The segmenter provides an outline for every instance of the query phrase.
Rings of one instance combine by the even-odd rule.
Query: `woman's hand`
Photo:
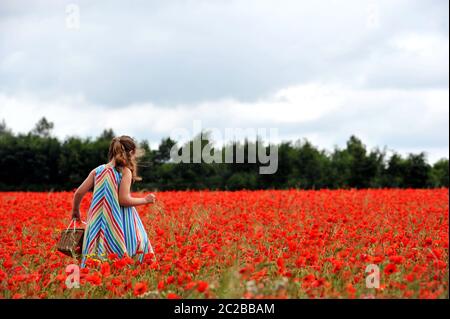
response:
[[[145,196],[145,200],[147,204],[150,203],[154,203],[156,199],[156,196],[152,193],[149,194]]]
[[[144,197],[135,197],[131,196],[130,189],[132,181],[132,174],[130,168],[124,167],[122,171],[122,177],[121,182],[119,188],[119,204],[122,206],[128,207],[132,206],[143,205],[155,202],[155,196],[152,192]]]
[[[80,211],[78,210],[74,210],[72,213],[72,219],[79,221],[81,220],[80,213]]]

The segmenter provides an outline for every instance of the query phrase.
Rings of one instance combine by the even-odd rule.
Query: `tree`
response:
[[[2,121],[0,123],[0,136],[7,135],[12,135],[12,131],[8,128],[4,119],[2,119]]]
[[[237,172],[232,175],[226,182],[226,189],[230,190],[249,189],[255,189],[257,185],[256,176],[256,174],[253,174],[249,172],[241,171],[243,172]]]
[[[290,154],[290,159],[292,163],[292,170],[290,175],[288,185],[296,187],[310,189],[321,188],[326,185],[325,177],[324,173],[329,163],[324,152],[321,152],[306,139],[302,142],[298,141],[295,147]]]
[[[424,154],[423,152],[419,154],[409,154],[409,155],[405,163],[405,177],[404,181],[405,183],[404,187],[417,188],[424,188],[429,187],[429,176],[431,168],[429,164],[427,164],[425,152]]]
[[[285,142],[278,144],[278,170],[275,174],[259,175],[259,163],[249,163],[249,151],[255,147],[268,147],[248,140],[241,142],[235,141],[221,147],[223,161],[227,147],[233,149],[234,163],[192,162],[194,155],[190,154],[190,163],[175,163],[170,160],[170,151],[176,142],[169,138],[163,139],[157,149],[152,150],[145,139],[138,146],[145,151],[138,161],[140,175],[144,181],[132,185],[137,189],[183,190],[188,189],[269,189],[298,188],[307,189],[363,187],[397,187],[402,188],[449,187],[449,159],[442,159],[432,166],[428,164],[424,153],[409,155],[406,159],[395,153],[385,163],[385,152],[378,149],[367,152],[365,145],[357,137],[352,136],[344,149],[335,148],[332,153],[320,150],[306,140],[295,143]],[[94,140],[87,138],[70,137],[63,141],[49,136],[53,124],[43,118],[36,126],[32,133],[14,135],[7,127],[4,120],[0,122],[0,190],[64,190],[73,189],[83,181],[91,170],[101,164],[106,163],[109,144],[115,133],[111,130],[104,130],[102,134]],[[201,150],[212,140],[208,134],[202,132]],[[237,150],[243,151],[244,163],[236,163]],[[193,143],[201,137],[197,135],[193,140],[186,142],[193,150]]]
[[[169,161],[170,159],[170,152],[172,148],[176,143],[177,142],[173,140],[170,137],[162,139],[154,158],[156,163],[161,164]]]
[[[111,142],[111,141],[115,136],[115,135],[114,131],[110,128],[111,129],[104,129],[100,135],[98,136],[97,140],[101,140]]]
[[[397,188],[404,187],[405,183],[406,164],[404,159],[398,153],[394,153],[388,161],[386,170],[385,171],[383,181],[383,186],[388,187],[392,187]]]
[[[349,186],[358,188],[362,188],[367,187],[370,183],[371,173],[369,168],[367,164],[366,150],[366,146],[355,136],[351,136],[347,144],[347,151],[350,157],[350,169]]]
[[[46,121],[48,120],[44,117],[37,122],[34,128],[31,132],[31,134],[36,135],[42,137],[49,137],[53,128],[54,128],[54,124],[52,122]]]
[[[328,182],[330,188],[348,188],[349,186],[351,175],[352,174],[351,169],[351,162],[352,160],[350,155],[347,150],[341,150],[336,147],[331,155],[330,161],[330,171],[329,175]]]
[[[441,159],[434,164],[431,170],[430,177],[430,183],[432,187],[449,187],[449,160],[447,159]]]
[[[377,188],[382,187],[383,179],[383,174],[386,168],[385,165],[385,158],[386,156],[385,151],[381,151],[380,149],[376,148],[371,151],[366,159],[366,172],[368,179],[366,186],[372,188]]]
[[[294,167],[293,167],[296,155],[297,155],[296,150],[292,146],[290,140],[285,142],[281,142],[278,146],[278,171],[274,174],[269,174],[259,175],[260,183],[260,188],[276,188],[295,187],[299,186],[298,183],[298,177],[293,171]],[[236,180],[238,178],[234,178],[235,185],[237,185]],[[246,176],[240,176],[241,179]]]

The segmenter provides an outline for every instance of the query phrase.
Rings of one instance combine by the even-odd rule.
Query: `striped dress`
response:
[[[85,267],[86,258],[106,259],[109,254],[116,254],[119,258],[127,255],[131,257],[136,255],[142,261],[145,254],[154,252],[140,218],[135,207],[126,207],[120,206],[118,196],[120,183],[122,175],[115,167],[109,164],[103,164],[95,169],[95,180],[94,184],[93,197],[88,214],[82,250],[82,258],[81,267]]]

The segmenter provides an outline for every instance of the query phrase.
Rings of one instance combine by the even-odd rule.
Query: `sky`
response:
[[[278,133],[266,138],[272,141],[307,139],[320,148],[331,150],[336,146],[343,147],[352,134],[361,138],[368,148],[383,147],[405,154],[425,151],[431,163],[449,154],[449,2],[440,0],[347,0],[293,1],[285,0],[225,0],[115,1],[16,1],[1,0],[0,5],[0,116],[15,133],[29,132],[43,115],[55,124],[53,134],[62,139],[72,136],[96,137],[106,128],[112,128],[116,134],[130,135],[140,140],[146,139],[154,149],[164,136],[182,137],[173,133],[182,128],[196,135],[194,122],[200,122],[203,129],[215,128],[218,142],[228,128],[276,128]]]

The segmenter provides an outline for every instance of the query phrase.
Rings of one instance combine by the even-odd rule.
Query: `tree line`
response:
[[[388,157],[385,149],[376,148],[369,151],[361,140],[355,136],[351,136],[347,142],[345,148],[336,147],[331,151],[319,149],[306,140],[282,142],[278,144],[278,171],[274,174],[259,174],[260,163],[249,163],[247,150],[252,144],[248,140],[231,142],[227,146],[236,150],[240,147],[244,149],[244,163],[172,163],[170,151],[177,142],[169,138],[162,139],[157,149],[151,149],[147,141],[140,141],[139,146],[145,152],[139,161],[139,174],[144,180],[133,185],[134,189],[163,190],[197,190],[202,189],[225,190],[252,189],[285,189],[289,188],[312,189],[383,188],[433,188],[449,186],[449,159],[441,159],[432,165],[428,163],[425,153],[409,154],[405,157],[395,152]],[[110,141],[115,135],[111,129],[103,131],[101,135],[95,138],[69,137],[62,141],[52,136],[53,123],[42,118],[31,131],[25,134],[14,134],[3,120],[0,124],[0,190],[28,190],[32,191],[69,190],[76,188],[93,168],[107,161],[107,154]],[[202,141],[202,146],[209,142],[207,133]]]

